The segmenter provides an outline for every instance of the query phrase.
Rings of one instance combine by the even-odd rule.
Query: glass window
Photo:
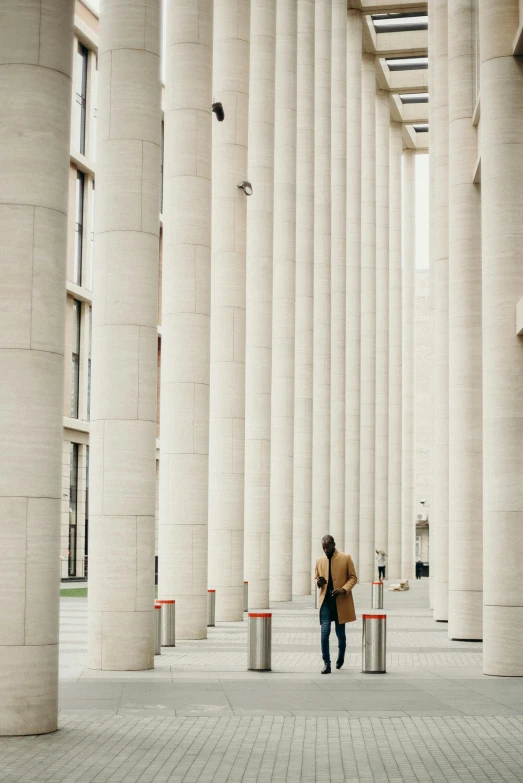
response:
[[[78,444],[71,442],[70,459],[70,476],[69,499],[69,540],[68,563],[68,572],[69,576],[76,576],[77,542],[77,531],[78,483]]]
[[[86,117],[87,95],[87,81],[88,49],[79,42],[76,57],[76,91],[75,110],[74,133],[74,143],[75,147],[81,154],[85,154]]]
[[[81,303],[77,300],[73,300],[73,313],[72,336],[72,368],[71,391],[71,418],[78,418],[79,406],[79,386],[80,364],[80,331],[81,309]]]
[[[161,175],[160,186],[161,190],[160,197],[160,213],[164,214],[163,213],[163,205],[164,183],[164,122],[161,123]]]
[[[84,204],[85,180],[85,176],[83,172],[77,170],[76,196],[75,219],[75,236],[74,259],[73,282],[80,286],[82,282],[82,267],[83,245],[83,226]]]

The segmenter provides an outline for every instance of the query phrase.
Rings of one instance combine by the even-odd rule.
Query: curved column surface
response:
[[[347,129],[346,224],[346,337],[345,408],[345,551],[351,555],[359,574],[360,456],[360,372],[361,338],[361,192],[362,160],[361,153],[362,41],[362,16],[359,10],[347,10]]]
[[[213,126],[213,148],[211,335],[210,433],[209,448],[209,586],[216,590],[216,621],[240,621],[243,617],[244,545],[245,376],[246,240],[247,197],[238,184],[248,179],[247,160],[250,1],[214,0],[213,79],[213,101],[222,101],[226,120]]]
[[[293,501],[293,579],[292,590],[294,595],[306,595],[311,593],[312,457],[312,398],[313,388],[312,375],[313,353],[313,266],[314,244],[314,102],[310,99],[314,92],[314,43],[315,9],[313,0],[297,0],[297,101],[296,170],[296,253],[295,348]]]
[[[204,639],[207,635],[207,542],[209,417],[210,288],[211,280],[211,170],[212,0],[202,0],[195,12],[182,2],[169,5],[166,20],[166,80],[164,126],[164,219],[162,265],[162,306],[160,484],[160,503],[158,541],[160,598],[176,600],[176,637],[182,639]]]
[[[430,330],[429,399],[430,403],[429,414],[430,437],[429,460],[429,484],[430,490],[428,498],[429,518],[429,524],[433,523],[433,505],[432,507],[434,477],[433,473],[434,461],[434,346],[434,304],[435,300],[434,291],[435,225],[435,152],[436,124],[434,120],[434,2],[429,2],[428,7],[428,49],[429,119],[430,143],[429,156],[429,290]],[[433,574],[430,572],[429,583],[429,606],[433,610]]]
[[[388,347],[389,351],[388,446],[388,556],[387,576],[391,579],[402,578],[401,541],[402,448],[402,261],[401,257],[402,247],[402,124],[397,122],[390,123],[389,193],[389,336]]]
[[[389,147],[390,125],[389,93],[378,89],[376,95],[376,431],[375,474],[375,548],[386,551],[388,546],[388,521],[389,401]]]
[[[523,438],[523,342],[515,333],[514,319],[515,309],[523,294],[523,267],[521,261],[523,231],[523,63],[512,55],[512,45],[518,25],[518,2],[507,0],[501,10],[499,3],[481,0],[479,7],[481,66],[482,241],[483,261],[483,444],[484,454],[483,513],[484,551],[489,554],[484,560],[484,673],[494,675],[523,676],[523,576],[521,565],[523,554],[523,511],[521,449]]]
[[[362,57],[362,130],[361,159],[362,175],[361,194],[361,349],[360,392],[360,496],[359,581],[372,581],[375,574],[375,443],[376,417],[376,147],[375,140],[376,136],[375,117],[376,91],[375,60],[374,55],[364,53]]]
[[[477,132],[472,123],[475,102],[474,97],[473,17],[475,3],[471,0],[456,0],[448,6],[449,142],[449,600],[448,631],[450,639],[481,639],[483,614],[482,577],[483,541],[482,506],[483,481],[482,402],[482,344],[478,336],[481,320],[481,199],[479,187],[470,181],[478,155]]]
[[[346,229],[347,135],[347,0],[333,0],[332,7],[331,115],[331,342],[330,459],[330,532],[335,538],[338,548],[343,552],[345,547],[345,404],[346,268]]]
[[[433,590],[434,620],[448,621],[448,531],[449,527],[448,506],[449,459],[448,427],[449,415],[448,372],[449,350],[448,327],[448,100],[448,70],[447,47],[448,25],[448,0],[434,0],[434,97],[434,123],[436,131],[434,148],[435,162],[434,290],[434,490],[431,532],[431,569],[433,573]]]
[[[58,704],[58,650],[60,521],[62,489],[64,335],[64,299],[66,264],[72,53],[74,2],[23,4],[9,0],[2,3],[0,85],[3,130],[0,142],[0,276],[0,604],[0,735],[40,734],[57,730]]]
[[[331,50],[332,0],[315,0],[315,82],[314,101],[315,105],[314,202],[314,302],[313,355],[313,454],[312,477],[312,565],[322,553],[321,538],[330,532],[330,451],[331,316]]]
[[[157,400],[159,213],[161,144],[160,23],[160,1],[148,3],[147,14],[142,0],[114,3],[104,0],[100,14],[98,150],[97,171],[92,348],[91,432],[90,436],[89,613],[88,668],[106,670],[139,670],[153,668],[154,576]]]
[[[401,578],[412,578],[415,574],[415,534],[414,491],[415,435],[414,419],[415,407],[415,153],[407,149],[403,156],[403,259],[402,282],[402,471],[402,520],[401,543],[402,553]]]
[[[271,359],[273,236],[274,133],[275,41],[276,0],[251,0],[251,10],[248,155],[248,174],[253,186],[253,194],[247,201],[246,299],[245,463],[244,573],[249,585],[249,608],[269,608],[270,461],[271,445]]]
[[[271,579],[270,596],[273,601],[292,601],[293,535],[293,463],[294,441],[294,401],[296,222],[296,107],[297,53],[297,17],[296,0],[278,0],[276,22],[276,77],[274,167],[274,228],[272,394],[270,511],[271,526],[270,547]]]

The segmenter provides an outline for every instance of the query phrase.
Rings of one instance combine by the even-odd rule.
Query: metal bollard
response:
[[[248,613],[248,669],[256,671],[271,671],[272,626],[272,613]]]
[[[155,614],[154,637],[154,655],[161,655],[161,643],[162,621],[161,605],[156,602],[155,607]]]
[[[248,582],[244,580],[244,612],[248,612]]]
[[[212,589],[208,591],[208,604],[207,602],[208,612],[207,627],[215,627],[215,606],[216,590]]]
[[[161,605],[161,645],[164,647],[175,647],[175,600],[160,600],[156,602]]]
[[[372,582],[372,609],[383,609],[383,584],[382,580],[377,582]]]
[[[386,615],[363,614],[362,617],[363,624],[362,645],[362,673],[386,673]]]

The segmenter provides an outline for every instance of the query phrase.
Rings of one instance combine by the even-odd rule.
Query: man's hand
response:
[[[327,583],[327,581],[324,576],[320,576],[317,580],[317,587],[320,588]]]
[[[332,592],[332,596],[335,597],[343,595],[346,595],[346,591],[345,588],[340,588],[338,589],[337,589]]]

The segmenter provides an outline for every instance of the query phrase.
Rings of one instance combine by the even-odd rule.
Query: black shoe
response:
[[[336,664],[336,669],[341,669],[344,664],[344,657],[341,657],[341,656],[337,659]]]
[[[326,664],[323,669],[322,668],[321,674],[330,674],[331,672],[331,667],[330,663],[329,665]]]

